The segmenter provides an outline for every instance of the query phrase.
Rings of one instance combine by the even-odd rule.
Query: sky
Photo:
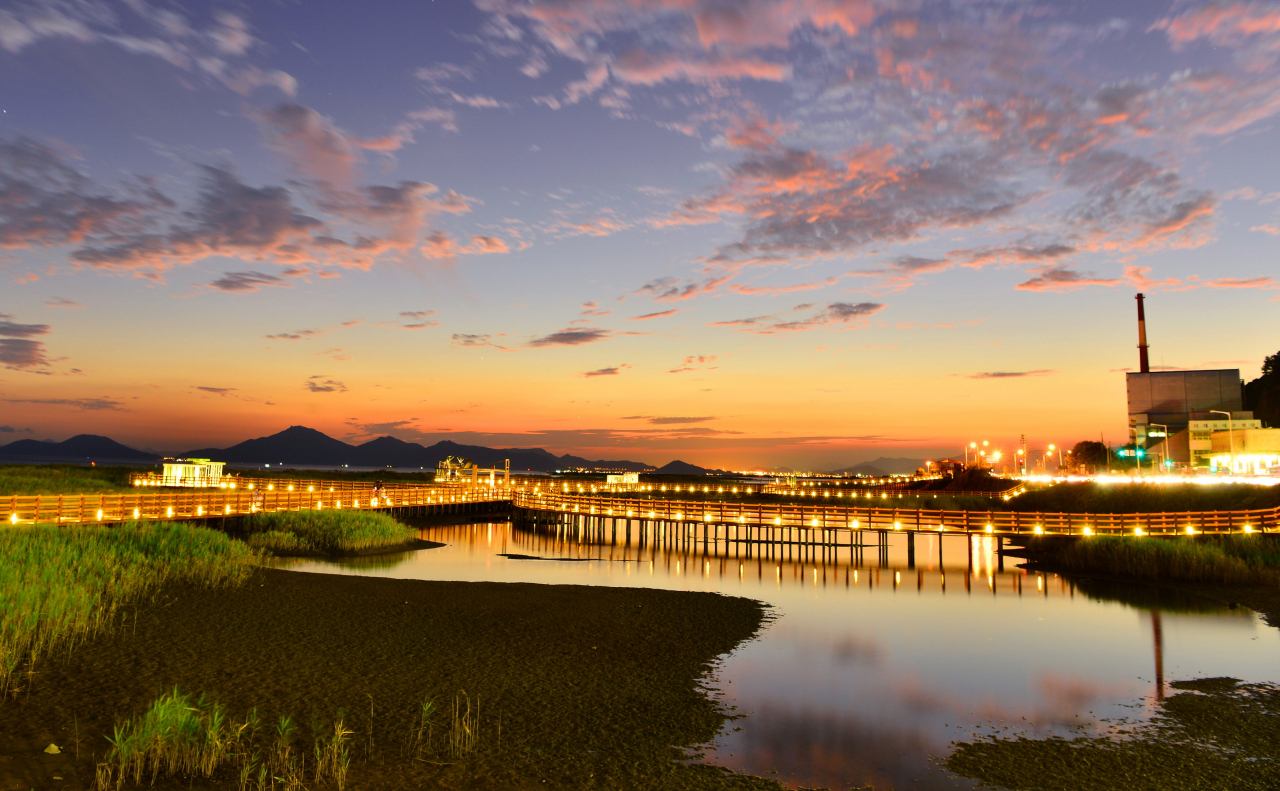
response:
[[[1123,372],[1137,366],[1134,293],[1145,292],[1152,366],[1238,369],[1249,380],[1278,345],[1280,213],[1280,3],[783,0],[448,0],[401,2],[162,3],[152,0],[29,0],[0,4],[0,442],[95,433],[159,452],[222,446],[303,424],[356,444],[386,434],[426,444],[442,439],[662,464],[673,459],[728,468],[832,469],[881,456],[938,457],[984,439],[999,447],[1127,438]]]

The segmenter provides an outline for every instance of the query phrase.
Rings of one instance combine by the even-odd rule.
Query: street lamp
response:
[[[1168,426],[1163,424],[1150,423],[1149,425],[1153,427],[1158,427],[1163,429],[1163,439],[1160,446],[1161,450],[1160,459],[1162,469],[1166,467],[1168,443],[1169,439]]]
[[[1219,410],[1209,410],[1210,413],[1223,414],[1227,416],[1228,420],[1228,425],[1230,446],[1231,472],[1233,475],[1235,472],[1235,460],[1234,445],[1233,422],[1231,413]]]

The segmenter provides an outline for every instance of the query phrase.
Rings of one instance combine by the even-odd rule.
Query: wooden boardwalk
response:
[[[240,478],[234,487],[210,489],[138,487],[133,491],[112,494],[23,496],[0,497],[0,519],[5,524],[107,524],[138,520],[197,520],[238,516],[261,512],[342,509],[379,510],[423,514],[461,511],[461,506],[484,503],[552,517],[633,523],[639,531],[649,522],[762,530],[797,528],[831,531],[861,531],[959,533],[998,535],[1191,535],[1280,531],[1280,509],[1122,514],[1042,513],[1010,511],[959,511],[894,508],[890,497],[867,498],[864,506],[855,498],[815,497],[812,502],[747,503],[710,499],[704,501],[648,497],[639,492],[592,491],[552,479],[526,479],[514,485],[389,485],[376,497],[372,483]]]

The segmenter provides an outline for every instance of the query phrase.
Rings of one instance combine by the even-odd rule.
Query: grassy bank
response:
[[[1059,571],[1099,574],[1124,579],[1166,583],[1202,583],[1222,585],[1274,585],[1280,583],[1280,540],[1270,535],[1230,535],[1174,538],[1099,536],[1076,540],[1065,540],[1054,538],[1032,538],[1027,545],[1025,554],[1031,561],[1045,564]]]
[[[32,465],[12,464],[0,464],[0,496],[56,495],[61,494],[103,494],[130,491],[129,475],[147,471],[148,467],[120,466],[86,466],[65,464]]]
[[[262,735],[253,742],[264,757],[271,750],[283,715],[297,726],[292,749],[307,756],[302,783],[309,788],[335,788],[334,782],[314,783],[315,747],[327,745],[335,722],[343,721],[350,761],[346,789],[418,789],[782,789],[778,784],[688,760],[730,722],[731,713],[703,688],[716,661],[759,630],[765,613],[755,601],[712,594],[585,586],[413,581],[258,569],[248,585],[230,588],[172,585],[124,631],[117,630],[47,667],[14,705],[0,706],[0,756],[0,788],[88,789],[119,727],[141,734],[161,692],[187,690],[191,717],[161,706],[151,721],[183,720],[196,735],[212,732],[212,703],[198,704],[197,691],[221,706],[226,720],[241,725],[255,708]],[[228,759],[209,775],[157,781],[156,788],[240,788],[241,761]],[[160,751],[156,755],[189,755],[194,765],[202,739]],[[133,738],[134,749],[120,752],[113,779],[149,742]],[[52,742],[63,751],[52,757],[41,752]]]
[[[1246,484],[1106,484],[1082,482],[1078,483],[1062,483],[1043,489],[1032,490],[1006,501],[997,498],[992,507],[1008,510],[1078,513],[1133,513],[1242,510],[1280,507],[1280,486],[1262,486]]]
[[[417,532],[385,514],[370,511],[326,510],[255,514],[242,520],[241,527],[246,543],[253,547],[268,550],[277,555],[336,555],[366,552],[402,547],[416,540]]]
[[[213,587],[234,585],[244,581],[256,556],[247,546],[213,530],[177,523],[130,524],[115,529],[38,526],[0,529],[0,695],[10,689],[23,669],[52,654],[65,653],[109,627],[123,605],[143,601],[169,582],[184,582]]]
[[[1036,791],[1166,791],[1177,788],[1186,791],[1248,791],[1280,788],[1280,688],[1270,684],[1242,684],[1230,678],[1212,678],[1172,683],[1177,693],[1160,702],[1158,711],[1150,722],[1119,728],[1113,737],[1048,738],[998,737],[959,744],[945,763],[947,769],[990,786]]]

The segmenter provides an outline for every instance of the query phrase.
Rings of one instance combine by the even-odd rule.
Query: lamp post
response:
[[[1167,460],[1167,443],[1169,439],[1168,426],[1163,424],[1150,423],[1149,425],[1153,427],[1158,427],[1162,429],[1164,433],[1162,442],[1160,446],[1161,450],[1160,458],[1162,470],[1168,465],[1164,464]]]
[[[1235,463],[1234,442],[1233,423],[1232,416],[1230,412],[1218,410],[1209,410],[1210,413],[1223,414],[1227,416],[1228,420],[1228,426],[1230,446],[1230,463],[1231,473],[1235,474]]]

